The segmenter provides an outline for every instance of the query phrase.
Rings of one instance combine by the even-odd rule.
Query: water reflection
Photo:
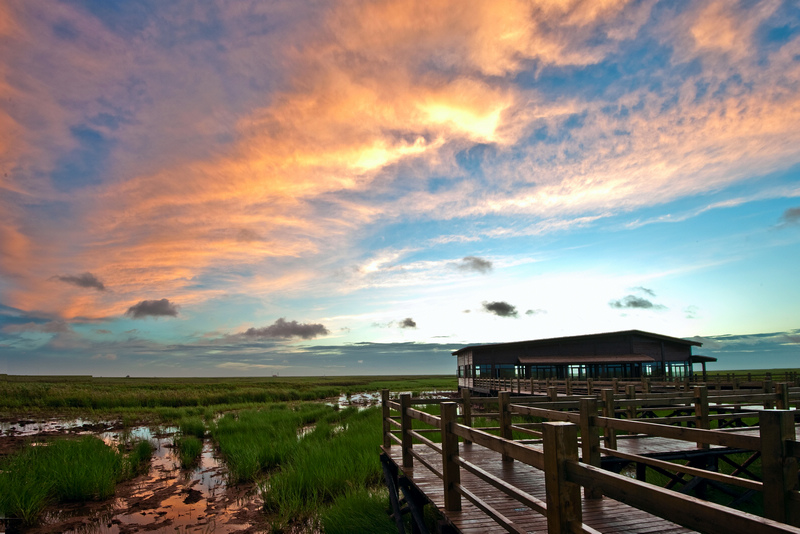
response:
[[[173,532],[206,532],[231,533],[248,529],[251,525],[242,515],[261,509],[261,500],[255,488],[228,488],[225,467],[214,451],[210,440],[206,440],[202,454],[196,466],[190,469],[181,469],[179,460],[173,449],[174,427],[152,429],[147,427],[135,427],[123,430],[111,430],[93,433],[112,446],[143,440],[149,440],[155,449],[148,473],[118,486],[116,497],[103,503],[90,503],[86,505],[66,505],[60,509],[50,510],[44,514],[40,525],[33,530],[37,532],[60,532],[80,534],[125,534],[138,531]],[[4,425],[1,435],[33,435],[79,428],[86,423],[82,420],[68,421],[26,422]]]

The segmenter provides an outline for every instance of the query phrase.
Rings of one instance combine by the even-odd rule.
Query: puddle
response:
[[[339,408],[342,409],[353,406],[356,406],[360,408],[365,408],[380,404],[381,400],[381,392],[372,392],[370,393],[360,393],[348,395],[341,395],[336,402],[337,402]]]
[[[11,422],[0,422],[0,438],[6,436],[18,436],[23,437],[49,433],[66,432],[93,433],[112,430],[119,424],[111,421],[100,421],[78,418],[76,419],[67,421],[55,419],[42,421],[26,420]]]
[[[253,523],[261,514],[262,502],[255,486],[228,487],[225,467],[213,450],[210,440],[206,440],[198,463],[193,469],[181,469],[179,460],[173,452],[172,441],[176,428],[160,428],[137,427],[129,429],[93,433],[110,445],[142,439],[150,441],[155,448],[148,473],[118,485],[115,499],[98,503],[70,504],[46,511],[39,526],[23,531],[37,534],[54,533],[95,534],[125,534],[142,531],[158,532],[229,533],[246,531],[253,532]],[[76,422],[16,423],[12,434],[32,435],[80,427],[84,423]],[[9,533],[14,532],[14,524],[8,524]]]

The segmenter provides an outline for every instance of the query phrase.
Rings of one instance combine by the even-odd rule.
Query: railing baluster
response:
[[[452,433],[452,425],[457,422],[456,404],[451,402],[441,403],[441,429],[442,451],[442,469],[445,507],[446,511],[461,511],[461,496],[457,490],[458,485],[460,485],[460,468],[457,462],[457,458],[459,454],[458,437]]]
[[[571,423],[557,422],[543,423],[545,478],[548,534],[571,534],[573,525],[579,527],[582,521],[580,486],[567,481],[566,468],[566,463],[570,461],[578,463],[577,436],[577,426]]]
[[[400,394],[401,414],[401,431],[402,453],[402,464],[404,469],[413,469],[413,456],[411,452],[413,442],[411,434],[412,426],[412,418],[408,411],[411,406],[411,394]]]

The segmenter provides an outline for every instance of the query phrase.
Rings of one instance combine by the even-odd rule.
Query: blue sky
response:
[[[465,345],[635,329],[702,341],[697,353],[719,357],[718,369],[800,367],[797,270],[800,248],[800,11],[792,1],[518,1],[269,2],[167,2],[64,1],[45,4],[11,0],[0,5],[0,373],[166,376],[311,375],[454,372],[452,351]]]

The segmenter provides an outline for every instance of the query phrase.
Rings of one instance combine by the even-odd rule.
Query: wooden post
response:
[[[617,378],[613,378],[612,381],[612,387],[613,391],[615,394],[619,393],[619,379]]]
[[[587,378],[587,395],[594,395],[594,382],[593,378]]]
[[[413,457],[411,453],[412,445],[412,437],[410,433],[412,426],[412,419],[408,412],[411,406],[411,395],[406,393],[400,395],[401,413],[401,435],[402,457],[402,464],[404,469],[409,469],[413,468]]]
[[[615,418],[616,416],[615,412],[614,393],[613,389],[602,389],[602,396],[604,404],[603,411],[603,416],[609,418]],[[604,441],[606,448],[615,449],[617,448],[616,437],[616,433],[614,429],[606,428],[604,430]]]
[[[766,379],[763,383],[763,391],[766,395],[774,392],[772,380]],[[764,409],[773,409],[776,404],[772,401],[768,400],[764,402]]]
[[[599,449],[599,436],[595,424],[595,420],[598,410],[596,398],[592,397],[590,398],[583,398],[579,400],[580,418],[580,429],[582,453],[582,461],[590,465],[597,467],[601,467],[601,457]],[[602,493],[595,488],[591,487],[584,487],[584,496],[588,499],[597,499],[602,498]]]
[[[708,391],[706,386],[695,386],[694,390],[695,424],[696,428],[703,429],[709,429],[710,427],[708,396]],[[697,448],[707,449],[710,448],[710,444],[698,442],[697,444]]]
[[[784,410],[764,410],[759,413],[759,423],[761,440],[763,489],[763,497],[765,517],[796,526],[800,526],[800,509],[791,499],[791,491],[798,489],[798,459],[788,455],[786,441],[795,439],[794,419],[792,411]]]
[[[643,395],[648,395],[651,391],[651,380],[648,378],[644,378],[642,382],[642,387]]]
[[[511,415],[509,407],[510,401],[510,396],[508,392],[501,392],[498,398],[499,402],[498,406],[499,410],[500,436],[506,439],[512,439],[511,419]],[[513,458],[504,454],[502,457],[502,461],[507,462],[512,462]]]
[[[470,427],[472,426],[471,403],[471,391],[465,388],[461,390],[463,403],[462,407],[463,419],[463,424]],[[472,443],[471,441],[465,439],[463,444],[468,445]]]
[[[789,400],[788,393],[789,383],[777,383],[776,386],[777,399],[776,404],[776,408],[780,410],[788,410],[790,406],[789,405]]]
[[[392,444],[392,441],[390,437],[391,427],[389,422],[390,414],[390,410],[388,405],[389,399],[389,389],[382,389],[381,392],[383,425],[383,444],[384,448],[390,448]]]
[[[632,400],[636,398],[636,386],[632,384],[626,385],[626,399],[630,399]],[[636,416],[636,406],[630,405],[627,410],[627,415],[628,419],[634,419]]]
[[[458,437],[452,433],[452,425],[457,422],[456,403],[450,402],[441,403],[441,435],[442,457],[442,474],[444,490],[445,511],[461,511],[461,497],[456,488],[460,483],[460,467],[456,460],[459,454]]]
[[[571,396],[573,387],[572,380],[572,379],[568,377],[566,378],[565,389],[565,393],[567,396]]]
[[[547,515],[548,534],[569,534],[573,532],[571,525],[579,526],[582,521],[580,486],[566,481],[566,462],[577,462],[578,458],[577,441],[577,426],[569,423],[561,422],[548,422],[543,424],[543,436]]]
[[[547,388],[548,393],[549,401],[554,402],[557,400],[558,395],[557,386],[551,386]]]

